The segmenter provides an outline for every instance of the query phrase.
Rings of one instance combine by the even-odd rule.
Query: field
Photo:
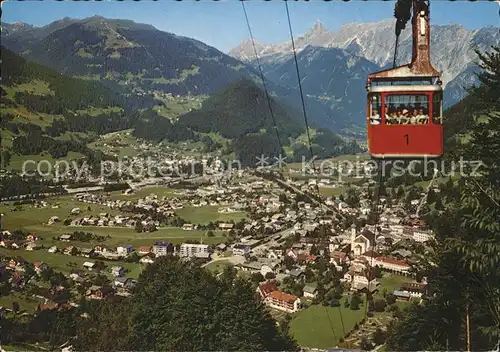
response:
[[[131,135],[132,129],[124,130],[101,135],[98,140],[87,144],[88,147],[93,149],[100,150],[106,153],[110,154],[114,154],[120,158],[131,157],[138,155],[140,151],[136,147],[134,147],[138,145],[138,140]],[[114,108],[110,108],[112,112]]]
[[[30,82],[29,83],[19,84],[14,88],[16,91],[24,91],[31,94],[36,95],[54,95],[54,92],[50,90],[49,86],[46,82],[39,80],[34,80]]]
[[[124,214],[117,210],[112,210],[106,207],[91,205],[90,211],[82,204],[74,203],[61,197],[60,208],[54,209],[49,207],[40,209],[34,208],[29,208],[25,205],[21,211],[9,211],[6,206],[1,206],[0,209],[3,214],[2,221],[3,228],[11,230],[20,229],[30,232],[34,232],[43,237],[41,243],[46,246],[57,245],[61,245],[61,243],[51,238],[59,235],[76,231],[90,232],[97,235],[107,236],[111,236],[111,239],[106,240],[105,244],[109,246],[116,246],[126,243],[136,246],[147,245],[151,245],[156,241],[169,241],[173,243],[181,243],[187,239],[199,240],[203,238],[204,243],[218,243],[222,241],[222,233],[216,231],[214,237],[206,237],[204,231],[194,230],[188,231],[175,227],[161,227],[156,231],[149,233],[138,233],[132,228],[122,227],[88,226],[64,226],[61,222],[50,225],[46,224],[51,216],[59,216],[62,222],[69,214],[72,208],[79,206],[82,211],[79,216],[92,215],[97,215],[102,212],[106,212],[112,215]],[[87,246],[98,243],[81,244],[74,243],[74,245]]]
[[[328,187],[320,187],[319,190],[321,195],[327,197],[339,196],[345,193],[346,191],[346,187],[334,187],[336,188]]]
[[[157,112],[159,115],[173,120],[177,119],[178,116],[188,112],[192,109],[196,109],[200,108],[201,103],[197,101],[187,101],[183,99],[173,99],[168,101],[167,106],[157,105],[153,107],[153,110]]]
[[[90,136],[95,136],[95,133],[91,132],[90,133],[65,131],[65,133],[57,137],[54,137],[54,139],[59,140],[64,140],[71,141],[69,140],[82,141],[86,140],[93,137]]]
[[[195,224],[207,224],[211,221],[229,221],[231,220],[238,221],[242,219],[246,216],[244,212],[227,213],[218,213],[219,206],[206,206],[204,207],[186,207],[175,211],[182,218],[188,222]]]
[[[387,293],[391,293],[395,290],[399,290],[399,289],[401,285],[402,284],[406,282],[412,282],[413,280],[409,277],[385,273],[384,273],[382,278],[378,280],[380,284],[378,288],[378,292],[374,295],[382,297],[382,293],[385,287],[386,291],[387,289]]]
[[[13,309],[12,308],[13,301],[19,303],[20,311],[32,312],[37,309],[39,303],[45,303],[41,299],[34,297],[27,297],[19,293],[11,293],[7,296],[0,296],[0,305],[9,309]]]
[[[23,166],[25,162],[30,161],[24,168],[25,171],[37,170],[36,169],[39,162],[44,161],[43,163],[39,164],[39,168],[42,173],[49,171],[49,167],[45,161],[49,162],[53,167],[56,162],[59,161],[65,160],[69,162],[84,157],[84,155],[78,152],[69,151],[66,157],[60,158],[54,158],[48,153],[44,152],[40,154],[36,155],[12,155],[11,159],[7,168],[11,170],[21,171],[23,170]]]
[[[365,303],[361,305],[359,310],[352,310],[344,307],[344,303],[347,298],[345,295],[340,301],[341,307],[327,307],[320,305],[313,305],[294,314],[293,319],[290,325],[291,333],[301,346],[308,347],[325,349],[334,347],[339,344],[340,338],[344,336],[340,312],[342,312],[342,317],[346,333],[352,330],[355,324],[360,322],[365,316]],[[410,282],[412,278],[385,273],[383,277],[379,280],[380,284],[378,292],[375,294],[375,298],[382,298],[382,293],[385,288],[389,294],[396,289],[398,289],[403,282]],[[374,320],[385,324],[389,322],[390,317],[390,313],[383,312],[381,313],[375,313]],[[406,308],[410,302],[397,301],[396,303],[400,309]]]
[[[358,161],[360,162],[371,159],[368,154],[346,154],[348,155],[343,155],[335,157],[322,160],[315,160],[315,164],[318,169],[321,163],[321,162],[325,162],[325,166],[330,166],[330,162],[334,165],[337,163],[346,162],[350,162],[354,163]],[[293,170],[302,170],[302,162],[297,162],[295,163],[289,163],[286,167]]]
[[[81,110],[77,110],[78,115],[79,114],[87,114],[91,116],[96,116],[102,114],[108,114],[114,112],[118,112],[122,111],[122,107],[115,107],[101,108],[89,107],[91,108]]]
[[[6,129],[0,129],[1,146],[0,146],[2,150],[11,148],[12,146],[12,141],[15,137],[16,135],[12,132]],[[3,164],[3,159],[2,162]]]
[[[341,307],[326,307],[322,305],[313,305],[296,313],[290,324],[290,330],[292,335],[301,346],[308,347],[325,349],[334,347],[338,344],[340,339],[344,334],[342,326],[343,321],[346,333],[352,329],[356,323],[360,322],[364,316],[364,305],[357,310],[352,310],[344,307],[345,298],[340,299]],[[342,313],[342,321],[341,319],[340,310]]]
[[[10,107],[3,109],[3,112],[7,114],[12,114],[16,117],[12,121],[15,123],[32,123],[39,126],[44,127],[50,125],[54,119],[59,118],[63,118],[63,115],[52,115],[48,114],[29,111],[26,107],[22,106],[16,107]]]
[[[13,206],[12,203],[0,205],[0,213],[2,213],[2,227],[9,230],[22,229],[31,232],[35,232],[44,238],[42,242],[45,246],[54,244],[52,237],[62,234],[77,231],[93,232],[94,234],[113,237],[105,243],[115,246],[125,242],[135,246],[151,244],[155,241],[164,240],[179,243],[186,239],[203,239],[204,243],[219,243],[223,239],[222,232],[215,231],[215,237],[207,237],[204,231],[194,230],[189,231],[174,227],[162,227],[151,233],[137,233],[134,229],[125,227],[91,226],[65,226],[61,223],[67,218],[71,218],[70,213],[73,208],[79,208],[81,212],[78,216],[82,217],[91,215],[96,216],[102,213],[107,213],[111,216],[120,215],[129,215],[119,210],[97,205],[78,202],[73,200],[71,196],[62,196],[49,199],[49,206],[42,208],[34,208],[29,205]],[[209,206],[207,207],[188,207],[178,210],[179,215],[187,221],[197,224],[206,224],[211,221],[218,221],[238,220],[246,217],[244,212],[221,214],[217,212],[219,206]],[[111,198],[129,199],[133,200],[154,193],[160,197],[172,195],[175,190],[164,187],[147,187],[132,195],[127,196],[115,191]],[[48,225],[48,219],[53,216],[59,216],[60,222]]]
[[[227,260],[219,260],[221,261],[216,261],[207,265],[205,268],[210,271],[214,273],[218,273],[223,271],[225,267],[230,266],[232,265],[231,261]]]
[[[102,212],[107,212],[111,215],[117,215],[122,212],[110,209],[109,207],[93,205],[74,201],[71,196],[61,196],[48,199],[49,206],[45,208],[33,208],[28,205],[23,205],[19,207],[15,207],[9,204],[0,206],[0,212],[5,215],[2,218],[2,226],[7,229],[28,228],[31,226],[41,226],[47,223],[51,216],[58,216],[62,221],[69,216],[72,209],[78,207],[81,211],[80,216],[91,215],[97,215]],[[46,225],[51,229],[59,225]],[[18,211],[9,211],[14,208],[23,209]],[[52,206],[57,206],[57,208],[52,208]],[[89,205],[91,210],[88,210]]]
[[[447,182],[449,178],[447,177],[438,177],[434,180],[433,185],[433,186],[437,186],[441,184],[443,184]],[[422,180],[424,181],[419,181],[415,183],[415,186],[419,186],[424,188],[425,189],[428,187],[431,181],[432,180]],[[454,182],[459,179],[459,177],[461,176],[457,175],[450,176]]]
[[[0,249],[0,254],[10,257],[19,255],[30,262],[43,261],[59,271],[67,272],[71,269],[70,262],[75,263],[79,268],[88,258],[64,255],[59,253],[48,253],[47,249],[54,245],[60,249],[72,245],[79,247],[91,248],[96,245],[102,243],[111,248],[124,244],[130,244],[135,248],[144,245],[152,245],[157,241],[167,241],[175,244],[179,244],[188,240],[197,240],[207,244],[216,244],[224,241],[223,232],[214,230],[214,237],[207,237],[205,231],[195,230],[190,231],[175,227],[161,227],[156,231],[149,233],[137,233],[134,228],[120,227],[90,226],[65,226],[61,223],[65,218],[69,217],[71,209],[78,207],[81,211],[79,217],[94,215],[105,212],[112,216],[125,213],[118,210],[109,208],[105,206],[90,205],[74,201],[70,196],[62,196],[48,199],[49,206],[45,208],[33,208],[28,205],[14,206],[10,203],[1,205],[0,210],[2,214],[2,228],[10,230],[22,229],[26,231],[35,233],[42,238],[38,243],[44,248],[33,251]],[[64,242],[54,239],[63,234],[72,233],[76,231],[88,232],[106,237],[104,241],[77,242],[77,241]],[[195,214],[190,213],[195,209],[207,221],[214,221],[218,218],[217,207],[210,207],[210,209],[197,208],[190,208],[183,211],[187,218],[199,217]],[[139,191],[135,197],[151,194],[164,195],[173,194],[171,189],[159,187],[150,187]],[[120,262],[108,262],[108,266],[114,263],[121,265],[130,271],[128,276],[137,277],[141,269],[139,264]],[[58,216],[61,222],[48,225],[48,219],[53,216]],[[122,196],[117,192],[116,196]],[[57,205],[57,209],[51,207]],[[211,214],[215,218],[210,218]],[[240,212],[239,217],[243,216]]]
[[[50,253],[45,250],[47,249],[42,249],[34,251],[16,250],[15,251],[2,248],[0,248],[0,254],[7,257],[20,256],[29,262],[42,261],[50,265],[54,270],[69,273],[72,268],[69,264],[72,263],[76,263],[76,268],[83,269],[82,264],[87,261],[93,261],[94,259],[78,256],[74,256],[57,253]],[[120,261],[103,261],[109,267],[117,265],[122,266],[130,272],[126,275],[129,277],[137,278],[141,269],[141,265],[134,263],[128,263]]]

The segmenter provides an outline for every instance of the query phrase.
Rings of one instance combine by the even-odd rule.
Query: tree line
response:
[[[41,312],[32,317],[17,319],[11,317],[4,320],[2,330],[7,337],[3,343],[30,342],[46,342],[53,346],[68,342],[76,350],[238,350],[242,351],[271,350],[297,351],[298,347],[285,327],[277,327],[268,310],[256,295],[250,282],[237,277],[235,269],[227,268],[218,278],[195,263],[182,261],[174,256],[159,258],[140,274],[133,296],[124,299],[117,296],[106,300],[88,302],[82,300],[79,307],[60,311]]]

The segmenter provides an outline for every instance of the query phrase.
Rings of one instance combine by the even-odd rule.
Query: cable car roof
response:
[[[436,85],[429,84],[424,85],[399,85],[371,86],[367,89],[370,93],[401,92],[417,92],[434,91],[432,92],[439,91],[443,91],[441,85],[435,84]]]
[[[428,79],[437,78],[439,79],[440,75],[438,71],[433,68],[432,66],[428,67],[424,70],[416,70],[416,67],[411,64],[407,64],[399,67],[388,69],[373,73],[368,76],[368,82],[371,82],[373,80],[386,80],[388,81],[396,79],[400,81],[405,80]]]

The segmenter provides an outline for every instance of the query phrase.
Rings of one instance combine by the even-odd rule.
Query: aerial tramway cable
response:
[[[273,128],[275,131],[279,146],[280,150],[280,155],[283,150],[284,151],[282,143],[279,134],[272,106],[271,98],[270,98],[261,65],[259,56],[257,52],[253,35],[249,21],[244,1],[241,1],[246,22],[249,33],[251,40],[253,49],[256,59],[265,94],[268,106],[273,124]]]
[[[314,160],[314,156],[312,148],[312,143],[307,115],[304,98],[298,63],[292,29],[289,10],[287,0],[285,0],[285,5],[292,47],[299,89],[300,94],[303,113],[308,141],[309,145],[310,157],[311,157],[314,174],[316,175],[316,181],[318,178],[318,174],[316,171]],[[336,337],[335,330],[334,328],[326,306],[324,306],[325,312],[327,316],[329,321],[330,327],[335,339]],[[345,329],[344,322],[342,314],[342,309],[338,306],[344,337],[346,332]],[[319,188],[316,182],[316,189],[319,196]]]
[[[299,69],[295,46],[292,28],[287,0],[285,0],[285,5],[288,23],[289,30],[291,41],[294,59],[297,77],[298,81],[298,85],[300,94],[303,113],[308,140],[309,146],[310,155],[311,159],[315,158],[314,157],[312,148],[312,144],[307,116],[302,86]],[[312,165],[313,165],[314,173],[317,174],[316,171],[314,160],[312,160]]]

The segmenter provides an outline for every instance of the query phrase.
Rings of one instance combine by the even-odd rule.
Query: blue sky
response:
[[[241,4],[236,0],[224,0],[220,1],[204,0],[197,2],[186,0],[180,2],[168,0],[131,2],[104,1],[100,2],[88,1],[69,1],[59,2],[52,0],[43,1],[8,1],[2,3],[2,21],[9,23],[20,21],[35,25],[41,26],[64,17],[81,18],[98,15],[110,18],[122,18],[150,24],[161,30],[172,32],[176,34],[195,38],[226,52],[249,37]],[[364,2],[355,0],[348,2],[337,0],[326,2],[319,0],[312,0],[306,3],[289,2],[289,6],[294,35],[302,34],[319,19],[329,29],[335,29],[346,23],[375,21],[392,18],[394,2],[370,1]],[[431,4],[431,20],[433,24],[445,24],[456,23],[472,29],[489,25],[500,26],[499,4],[488,1],[459,1],[433,0]],[[276,0],[268,2],[257,0],[248,0],[246,6],[253,33],[257,41],[265,43],[275,43],[289,40],[284,1]]]

